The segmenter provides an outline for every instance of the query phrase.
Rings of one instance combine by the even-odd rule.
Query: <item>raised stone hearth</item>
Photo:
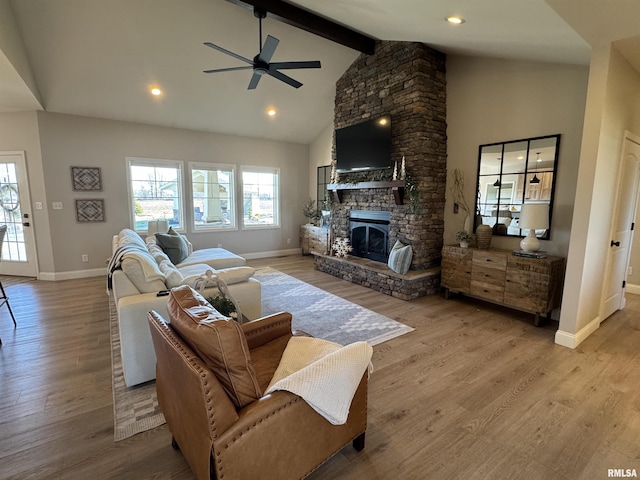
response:
[[[313,252],[314,258],[314,267],[318,270],[357,284],[367,287],[385,294],[405,300],[411,300],[423,296],[435,293],[440,290],[440,267],[434,267],[429,269],[411,270],[404,275],[398,274],[389,269],[386,264],[358,257],[349,256],[349,258],[333,257]]]

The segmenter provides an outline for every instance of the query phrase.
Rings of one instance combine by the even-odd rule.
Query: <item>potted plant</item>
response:
[[[473,237],[471,234],[466,231],[463,230],[456,233],[456,240],[460,243],[460,247],[464,248],[468,248],[471,241],[472,241]]]
[[[205,297],[206,299],[211,305],[214,308],[221,314],[225,316],[233,318],[235,320],[237,320],[237,315],[236,308],[233,302],[222,293],[219,293],[214,296]]]
[[[322,212],[316,206],[316,201],[310,198],[309,199],[303,208],[303,215],[309,219],[309,224],[316,225],[318,221],[322,216]]]

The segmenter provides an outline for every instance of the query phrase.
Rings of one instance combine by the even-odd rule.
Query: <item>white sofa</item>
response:
[[[158,292],[183,284],[188,284],[195,288],[197,280],[208,271],[212,271],[227,283],[229,293],[239,305],[244,316],[251,320],[261,317],[261,284],[252,277],[254,269],[247,266],[245,259],[222,248],[212,248],[193,251],[189,241],[189,256],[175,266],[155,242],[155,237],[149,237],[145,240],[132,230],[126,229],[114,236],[112,245],[113,253],[109,268],[109,286],[112,291],[118,315],[121,353],[125,384],[131,386],[155,379],[155,367],[156,359],[146,315],[153,309],[164,318],[168,318],[167,305],[167,296],[157,296]],[[215,296],[218,292],[217,288],[211,287],[204,291],[205,296]]]

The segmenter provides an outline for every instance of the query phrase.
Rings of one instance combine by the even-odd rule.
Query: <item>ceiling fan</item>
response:
[[[251,60],[207,41],[203,44],[207,46],[224,53],[249,64],[248,66],[235,67],[219,69],[205,70],[204,73],[212,73],[252,69],[253,73],[247,89],[255,89],[263,75],[269,75],[298,89],[303,84],[296,80],[280,72],[279,70],[286,69],[298,69],[321,68],[320,61],[271,62],[270,61],[279,42],[277,38],[268,35],[263,45],[262,41],[262,19],[266,17],[266,11],[254,7],[254,14],[259,20],[259,41],[260,53]]]

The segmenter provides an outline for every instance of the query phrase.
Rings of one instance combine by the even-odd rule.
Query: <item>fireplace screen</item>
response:
[[[350,216],[350,241],[353,248],[351,254],[357,256],[381,262],[387,262],[389,253],[389,236],[390,213],[381,211],[351,211]]]

